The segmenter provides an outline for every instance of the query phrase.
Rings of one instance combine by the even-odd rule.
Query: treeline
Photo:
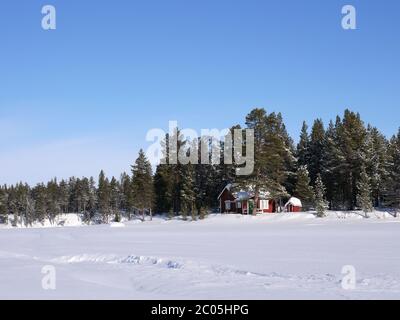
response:
[[[359,114],[346,110],[342,119],[338,116],[335,121],[331,121],[325,130],[322,120],[316,120],[309,134],[305,122],[303,126],[300,141],[296,151],[299,171],[304,167],[308,168],[311,185],[315,184],[316,179],[320,175],[326,188],[326,196],[330,209],[352,210],[356,208],[369,209],[373,207],[383,207],[400,208],[400,131],[389,140],[376,128],[370,125],[365,126]]]
[[[400,129],[397,135],[388,140],[377,128],[364,124],[359,114],[346,110],[342,118],[338,116],[325,127],[321,119],[316,119],[310,130],[304,121],[299,141],[296,146],[288,134],[281,113],[267,113],[265,109],[254,109],[246,116],[244,129],[254,129],[255,155],[254,172],[247,176],[235,176],[235,164],[203,165],[176,165],[164,164],[158,166],[155,176],[156,201],[155,206],[158,212],[169,212],[173,214],[180,212],[190,212],[197,215],[203,209],[218,207],[217,197],[227,183],[234,183],[241,189],[251,188],[255,195],[255,202],[262,192],[269,192],[270,196],[278,203],[278,209],[291,195],[301,199],[305,210],[315,209],[321,217],[326,209],[337,210],[347,210],[362,209],[366,214],[375,207],[382,207],[400,209]],[[191,142],[178,138],[178,149]],[[242,128],[238,124],[231,129]],[[168,135],[164,145],[168,146]],[[165,147],[167,158],[169,149]],[[245,153],[245,140],[242,149]]]
[[[70,177],[68,181],[62,180],[58,182],[54,179],[46,184],[39,184],[32,188],[27,184],[20,183],[16,185],[0,187],[0,223],[7,223],[10,214],[12,217],[12,226],[20,225],[29,226],[36,222],[43,222],[47,219],[54,224],[58,215],[68,213],[79,213],[83,215],[83,220],[87,222],[107,223],[111,221],[120,221],[123,214],[130,220],[132,214],[138,214],[142,216],[152,213],[153,195],[153,187],[151,167],[144,154],[141,150],[139,156],[132,168],[131,175],[124,173],[117,180],[114,176],[110,179],[106,177],[104,171],[100,172],[97,185],[93,177],[87,178]]]
[[[11,213],[14,222],[29,225],[36,221],[43,222],[46,218],[53,222],[60,213],[76,212],[82,214],[87,221],[109,222],[111,218],[117,221],[125,214],[128,218],[133,214],[167,213],[171,216],[182,215],[185,219],[189,214],[194,219],[203,218],[207,212],[218,209],[217,197],[227,183],[234,183],[243,188],[251,187],[257,199],[262,191],[266,191],[280,204],[292,195],[301,199],[305,209],[315,209],[321,216],[326,208],[334,210],[353,210],[361,207],[366,213],[377,207],[393,208],[396,213],[400,208],[400,131],[388,140],[377,128],[363,123],[359,114],[346,110],[343,117],[339,116],[325,126],[320,118],[315,120],[310,129],[304,122],[297,146],[288,134],[281,113],[268,113],[263,109],[254,109],[246,116],[244,129],[254,129],[255,151],[254,172],[249,176],[239,176],[235,175],[236,164],[223,164],[224,142],[221,142],[221,163],[202,164],[168,163],[172,152],[178,153],[183,148],[187,148],[195,141],[187,141],[177,129],[175,137],[166,136],[163,146],[164,164],[158,165],[154,175],[144,153],[140,152],[130,174],[124,173],[118,178],[108,179],[102,170],[96,183],[94,178],[71,178],[67,181],[52,180],[46,184],[39,184],[33,188],[26,184],[21,184],[0,187],[0,217],[4,222]],[[170,150],[168,141],[174,137],[177,142],[177,150]],[[232,130],[242,128],[237,124]],[[243,153],[247,150],[243,141]]]

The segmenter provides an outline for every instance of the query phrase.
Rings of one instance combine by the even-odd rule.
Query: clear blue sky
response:
[[[151,128],[167,128],[168,120],[177,120],[181,127],[222,129],[242,121],[252,107],[264,107],[269,111],[281,111],[291,135],[296,140],[303,120],[310,122],[319,116],[326,122],[347,108],[360,112],[365,120],[378,127],[388,136],[394,134],[400,125],[400,2],[396,0],[341,1],[333,0],[230,0],[157,0],[113,0],[92,1],[64,0],[3,0],[0,5],[0,183],[14,183],[20,180],[35,183],[55,176],[66,177],[73,175],[97,175],[101,167],[110,175],[118,175],[134,161],[139,147],[146,147],[145,134]],[[41,27],[41,7],[50,3],[57,8],[57,31],[44,31]],[[347,32],[341,28],[341,7],[350,3],[357,8],[357,30]]]

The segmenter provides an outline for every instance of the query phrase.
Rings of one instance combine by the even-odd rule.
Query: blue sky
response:
[[[400,125],[400,46],[398,37],[400,29],[400,2],[396,0],[341,1],[331,0],[262,0],[142,1],[8,0],[0,3],[0,173],[0,183],[14,183],[21,180],[35,183],[56,176],[60,177],[94,175],[103,167],[109,175],[119,175],[135,160],[138,149],[147,146],[145,135],[150,128],[167,128],[169,120],[177,120],[181,127],[222,129],[243,121],[246,114],[254,107],[264,107],[269,111],[282,111],[289,133],[296,139],[304,119],[310,123],[319,116],[326,122],[347,108],[360,112],[363,118],[379,128],[388,136],[394,134]],[[344,31],[341,27],[341,7],[350,3],[357,8],[357,30]],[[57,30],[45,31],[41,28],[41,7],[46,4],[55,5],[57,12]]]

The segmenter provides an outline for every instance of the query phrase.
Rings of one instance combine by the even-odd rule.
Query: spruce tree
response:
[[[341,119],[337,116],[335,124],[331,121],[326,132],[324,142],[324,149],[322,161],[322,176],[326,186],[326,196],[330,205],[330,209],[345,209],[344,203],[345,201],[345,192],[343,186],[346,182],[345,173],[345,158],[339,144],[338,133],[338,129],[341,124]]]
[[[312,184],[315,184],[316,179],[318,174],[322,174],[323,168],[323,159],[324,147],[325,131],[323,123],[321,119],[315,120],[312,128],[309,148],[309,152],[308,169],[310,173],[310,176]]]
[[[95,214],[97,209],[97,192],[94,179],[93,177],[90,177],[89,181],[88,200],[88,206],[89,216],[89,220],[91,220]]]
[[[17,226],[18,222],[18,209],[16,201],[16,196],[15,187],[12,185],[8,188],[7,193],[8,194],[7,201],[8,213],[13,216],[13,218],[11,222],[12,224],[12,226]]]
[[[309,210],[312,205],[313,205],[314,201],[314,191],[311,185],[310,184],[310,180],[309,173],[306,166],[300,166],[300,167],[297,172],[297,183],[296,183],[294,195],[300,199],[302,200],[304,210]]]
[[[365,156],[364,152],[366,135],[366,130],[359,114],[346,110],[342,121],[337,128],[338,134],[338,139],[341,151],[344,157],[341,168],[341,173],[344,179],[341,185],[343,192],[345,207],[350,210],[354,209],[356,205],[357,188],[356,184],[360,176],[362,166],[365,166]]]
[[[365,156],[365,163],[367,174],[369,175],[374,206],[379,207],[381,205],[383,198],[385,186],[389,178],[389,170],[390,164],[388,152],[389,143],[383,134],[376,128],[369,125],[367,129],[367,133],[364,150]]]
[[[60,190],[57,181],[57,179],[53,179],[47,183],[46,191],[47,195],[47,202],[46,206],[47,206],[48,217],[51,224],[54,224],[56,218],[61,212]]]
[[[26,194],[25,192],[25,222],[26,226],[32,226],[33,222],[36,220],[35,203],[35,202],[30,193],[31,192],[27,192]]]
[[[8,199],[8,195],[5,187],[0,187],[0,223],[8,223],[8,205],[7,207]]]
[[[315,188],[315,206],[316,212],[318,217],[323,217],[325,216],[325,212],[327,208],[328,204],[326,200],[325,199],[325,187],[324,185],[320,174],[318,174],[316,179]]]
[[[129,214],[133,205],[132,204],[131,182],[131,180],[128,174],[124,172],[124,173],[121,174],[120,180],[120,184],[121,192],[120,190],[121,196],[121,202],[120,206],[122,211],[126,214],[128,214],[128,218],[129,218]]]
[[[43,184],[39,184],[34,188],[33,192],[35,197],[36,205],[36,220],[43,224],[46,218],[48,210],[48,200],[47,195],[46,188]]]
[[[102,216],[102,219],[104,223],[108,223],[109,221],[110,209],[110,186],[108,178],[106,178],[103,170],[102,169],[99,175],[98,190],[98,202],[99,210]]]
[[[169,165],[165,164],[160,164],[156,167],[156,171],[154,177],[155,201],[155,208],[156,212],[161,213],[166,213],[171,209],[172,205],[171,201],[172,195],[172,187],[171,178],[172,180],[171,171]]]
[[[310,160],[310,137],[308,131],[308,127],[305,121],[304,120],[302,127],[300,136],[300,140],[297,146],[297,153],[298,163],[300,166],[304,166],[309,164]]]
[[[397,136],[393,136],[390,141],[388,149],[389,165],[389,178],[385,185],[384,198],[384,204],[393,209],[396,217],[400,211],[400,156],[400,128]]]
[[[151,164],[147,159],[142,149],[139,151],[139,155],[135,163],[132,167],[132,184],[133,202],[135,206],[142,212],[142,216],[143,222],[145,217],[145,210],[151,210],[153,206],[154,196],[154,186],[153,181]]]
[[[358,191],[357,196],[357,203],[364,213],[365,217],[367,218],[370,216],[367,214],[373,211],[372,199],[371,194],[370,179],[367,174],[364,166],[362,168],[359,181],[357,183],[357,187]]]
[[[115,222],[119,222],[121,221],[120,208],[120,204],[121,200],[120,195],[120,187],[118,182],[116,178],[113,176],[110,182],[110,203],[111,211],[114,216],[114,220]]]
[[[166,212],[170,212],[170,209],[177,214],[181,211],[181,201],[180,197],[181,193],[181,187],[182,165],[178,160],[176,164],[172,159],[178,159],[178,155],[181,149],[185,147],[186,143],[183,136],[178,128],[175,128],[173,135],[171,137],[168,133],[163,141],[162,140],[163,155],[161,163],[157,167],[154,179],[155,197],[155,207],[157,212],[161,213]],[[176,145],[172,149],[170,148],[173,141],[176,141]]]
[[[59,196],[60,208],[62,213],[68,213],[69,205],[69,196],[70,198],[69,192],[69,188],[68,184],[65,180],[61,180],[60,184],[59,185]]]
[[[180,190],[181,208],[183,218],[186,220],[188,214],[190,211],[193,217],[194,214],[195,206],[195,202],[196,196],[194,186],[194,169],[192,164],[182,165],[181,180],[182,182]]]

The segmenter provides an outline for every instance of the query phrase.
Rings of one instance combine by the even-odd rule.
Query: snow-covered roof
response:
[[[302,207],[302,205],[301,200],[295,197],[291,197],[293,198],[290,198],[288,202],[285,205],[286,208],[288,205],[292,205],[298,207]]]
[[[235,193],[234,196],[237,200],[241,201],[246,200],[248,200],[250,197],[249,193],[244,191],[242,191]]]
[[[240,188],[238,185],[234,184],[228,184],[222,191],[218,197],[218,200],[222,195],[225,190],[227,190],[231,192],[234,198],[241,201],[250,199],[254,197],[255,191],[254,193],[254,189],[251,185],[245,188]],[[259,198],[262,199],[268,199],[270,198],[270,194],[268,191],[264,190],[259,190]]]
[[[229,191],[231,190],[232,186],[232,184],[227,184],[227,186],[225,186],[225,187],[219,195],[217,199],[220,199],[223,193],[226,189]]]

